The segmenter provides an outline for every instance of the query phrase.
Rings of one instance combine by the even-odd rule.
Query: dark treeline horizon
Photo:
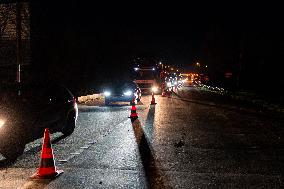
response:
[[[283,86],[282,71],[280,67],[283,62],[284,40],[282,33],[283,29],[278,21],[280,17],[276,17],[264,15],[260,16],[252,14],[217,14],[213,11],[197,15],[198,11],[182,11],[181,15],[177,10],[168,11],[162,11],[126,9],[100,9],[100,7],[92,7],[86,3],[54,4],[38,2],[31,2],[32,71],[38,75],[62,81],[71,85],[70,82],[76,85],[75,90],[81,87],[95,87],[105,80],[116,79],[122,75],[130,72],[133,58],[145,52],[153,53],[170,64],[181,68],[187,73],[196,61],[208,66],[207,72],[213,85],[224,85],[224,72],[233,72],[232,86],[236,87],[237,75],[239,79],[238,87],[257,90],[262,90],[263,85]]]

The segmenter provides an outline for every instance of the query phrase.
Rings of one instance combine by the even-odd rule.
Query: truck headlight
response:
[[[156,93],[158,90],[158,88],[156,87],[152,87],[152,92]]]
[[[108,97],[109,96],[112,94],[108,91],[105,91],[104,94],[104,96]]]
[[[123,93],[125,96],[129,96],[133,93],[129,90]]]
[[[167,82],[167,87],[171,87],[171,82]]]

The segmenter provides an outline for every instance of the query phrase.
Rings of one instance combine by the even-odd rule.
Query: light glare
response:
[[[133,93],[129,90],[125,92],[124,91],[124,95],[129,96]]]
[[[5,123],[5,121],[1,119],[0,120],[0,129]]]
[[[156,93],[158,90],[158,88],[156,87],[152,87],[152,92]]]
[[[167,87],[171,87],[171,82],[167,82]]]
[[[112,94],[108,91],[105,91],[104,94],[106,97],[110,96]]]

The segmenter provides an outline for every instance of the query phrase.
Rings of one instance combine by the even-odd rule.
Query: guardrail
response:
[[[86,104],[93,103],[91,104],[98,103],[104,103],[104,97],[103,93],[98,93],[100,94],[95,94],[83,96],[78,97],[78,103],[82,104]]]
[[[218,94],[223,95],[225,95],[234,100],[241,101],[253,104],[269,110],[275,111],[280,113],[284,113],[284,108],[277,104],[270,103],[266,100],[262,98],[260,98],[257,94],[250,92],[238,91],[240,92],[233,93],[222,88],[209,86],[207,85],[201,84],[197,84],[196,87],[201,90]]]

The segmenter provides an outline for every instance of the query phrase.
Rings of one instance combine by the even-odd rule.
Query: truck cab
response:
[[[135,67],[134,69],[136,73],[135,72],[135,77],[134,82],[138,85],[141,90],[141,93],[144,94],[158,93],[160,90],[156,75],[157,75],[156,68],[154,67]]]

